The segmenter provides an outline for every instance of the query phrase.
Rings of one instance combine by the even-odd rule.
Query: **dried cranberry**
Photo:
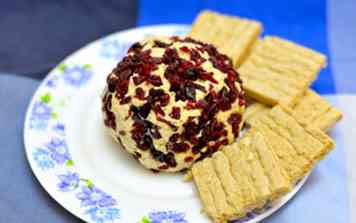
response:
[[[167,120],[159,116],[158,115],[157,120],[166,124],[174,131],[177,131],[178,130],[177,126],[176,126]]]
[[[158,169],[163,170],[165,170],[169,168],[170,167],[166,164],[162,164],[164,165],[160,165],[158,168]]]
[[[168,152],[165,158],[165,162],[171,167],[176,167],[177,165],[177,161],[176,163],[175,157],[173,153],[169,152],[169,154]]]
[[[180,50],[186,53],[189,53],[190,51],[188,47],[184,46],[179,48],[181,49]]]
[[[129,53],[132,52],[136,52],[140,51],[143,47],[139,42],[134,43],[131,47],[130,47],[128,51]]]
[[[184,158],[184,161],[187,162],[191,162],[195,159],[191,156],[188,156]]]
[[[176,106],[172,107],[172,110],[169,116],[174,119],[175,119],[179,120],[181,115],[180,114],[180,108],[178,107],[174,107]]]
[[[130,96],[128,96],[124,98],[120,101],[120,104],[126,104],[132,101],[131,100],[132,98]]]
[[[150,151],[152,156],[155,160],[157,160],[162,163],[164,163],[166,161],[166,157],[164,153],[158,150],[152,150]]]
[[[133,79],[134,84],[137,85],[141,84],[143,82],[147,79],[147,77],[138,75],[139,76],[134,76]]]
[[[151,75],[148,79],[148,80],[152,85],[156,86],[160,86],[162,85],[162,81],[160,77],[156,75]]]
[[[169,139],[169,142],[177,142],[179,138],[180,135],[177,133],[173,134],[172,134]]]
[[[175,143],[174,145],[173,143],[172,149],[174,152],[179,153],[188,151],[190,147],[187,143]]]
[[[239,126],[241,122],[241,115],[238,113],[233,113],[233,115],[232,113],[228,119],[228,123],[232,126],[232,131],[235,137],[238,137],[239,135]]]
[[[193,68],[190,68],[186,70],[185,75],[187,78],[194,81],[197,80],[198,76],[198,72]]]
[[[137,89],[136,87],[135,93],[135,97],[141,100],[144,100],[145,98],[145,92],[142,88],[138,87]]]
[[[166,43],[162,41],[156,40],[154,42],[154,47],[165,48],[169,47],[171,44],[170,43]]]
[[[154,109],[154,111],[156,115],[165,116],[165,113],[162,109],[160,105],[155,105],[153,111]]]
[[[204,72],[200,72],[199,74],[199,78],[203,80],[207,80],[212,82],[213,83],[217,84],[218,82],[217,80],[213,78],[213,74],[211,73]]]
[[[144,105],[140,107],[139,111],[139,115],[144,119],[146,119],[148,116],[150,112],[151,108],[151,104],[149,103],[145,103]]]

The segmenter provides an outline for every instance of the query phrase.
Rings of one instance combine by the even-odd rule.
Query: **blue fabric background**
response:
[[[90,0],[2,0],[0,2],[0,72],[14,73],[34,78],[42,79],[50,70],[67,56],[84,45],[108,34],[120,30],[129,28],[135,25],[137,12],[137,0],[108,0],[102,1]]]

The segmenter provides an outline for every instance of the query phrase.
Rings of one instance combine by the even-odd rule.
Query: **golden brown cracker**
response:
[[[342,114],[339,110],[335,108],[329,103],[314,91],[309,89],[304,95],[304,96],[298,99],[295,106],[292,107],[293,115],[295,117],[302,122],[308,123],[325,131],[329,130],[332,127],[342,118]]]
[[[246,123],[250,126],[252,121],[253,123],[253,120],[258,118],[270,111],[271,107],[257,102],[256,102],[249,104],[245,110],[244,114],[243,115],[244,123]]]
[[[329,103],[322,97],[312,90],[308,89],[303,96],[297,99],[295,104],[287,106],[292,111],[292,115],[300,122],[306,123],[313,126],[317,127],[326,132],[334,126],[342,117],[342,113],[338,109],[334,107]],[[246,109],[244,116],[245,123],[246,123],[250,126],[254,119],[257,119],[271,110],[272,107],[256,102],[248,106]]]
[[[225,192],[220,181],[215,172],[213,164],[211,158],[208,158],[203,161],[198,163],[198,165],[193,165],[193,176],[194,180],[199,179],[202,181],[198,187],[198,191],[202,191],[202,188],[207,188],[209,191],[209,195],[211,195],[213,199],[214,205],[216,212],[211,207],[212,205],[209,197],[209,202],[205,201],[209,206],[209,213],[205,205],[205,209],[209,215],[213,218],[215,222],[222,222],[227,219],[231,219],[235,215],[235,211],[233,207],[229,205]],[[205,194],[200,193],[202,199]],[[206,200],[208,198],[204,198]]]
[[[220,180],[225,191],[228,203],[235,208],[237,213],[235,217],[241,217],[245,215],[245,211],[246,205],[243,194],[241,186],[234,178],[232,175],[228,159],[223,152],[219,151],[213,155],[213,156],[212,160],[214,164],[214,167],[218,177]]]
[[[314,80],[321,69],[326,64],[326,60],[325,56],[319,53],[303,47],[299,45],[277,37],[269,36],[258,42],[251,53],[246,60],[238,69],[244,84],[247,95],[264,104],[270,105],[283,104],[294,104],[297,98],[303,95],[305,91]]]
[[[251,47],[255,42],[262,31],[262,24],[253,20],[245,19],[233,16],[229,16],[206,10],[200,13],[193,24],[191,33],[188,35],[194,38],[204,42],[213,44],[218,50],[231,58],[234,65],[239,66],[245,58]]]
[[[268,178],[270,186],[271,193],[269,199],[278,197],[282,194],[287,193],[290,189],[291,183],[284,170],[280,164],[279,164],[277,155],[274,152],[272,147],[271,149],[266,141],[272,140],[265,137],[256,130],[251,129],[252,135],[251,139],[252,143],[250,147],[250,151],[254,151],[258,160],[263,168],[265,174]]]
[[[298,154],[303,155],[307,159],[313,163],[319,160],[333,148],[334,146],[332,139],[319,129],[313,126],[308,126],[307,123],[302,123],[297,120],[293,115],[293,111],[288,108],[281,106],[275,106],[268,114],[263,116],[256,121],[253,125],[257,130],[260,123],[267,126],[279,135],[287,140],[294,147]]]

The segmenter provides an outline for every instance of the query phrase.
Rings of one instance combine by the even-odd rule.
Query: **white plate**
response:
[[[104,86],[106,76],[123,56],[130,45],[134,42],[151,35],[180,35],[186,33],[191,27],[178,25],[162,25],[135,29],[116,33],[88,45],[67,58],[53,70],[48,75],[37,90],[29,106],[26,117],[24,129],[24,138],[27,157],[33,171],[41,184],[54,199],[74,215],[88,222],[161,223],[198,223],[211,222],[201,211],[201,205],[193,184],[184,182],[181,174],[155,174],[143,168],[105,134],[100,108],[100,96]],[[300,188],[305,183],[305,178],[288,194],[280,200],[272,204],[260,213],[252,213],[245,219],[238,222],[257,222],[272,214],[290,199]]]

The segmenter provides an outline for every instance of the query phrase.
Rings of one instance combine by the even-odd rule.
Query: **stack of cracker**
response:
[[[253,104],[247,107],[244,120],[250,127],[239,141],[223,148],[212,156],[194,164],[192,168],[193,179],[196,185],[206,213],[217,223],[243,217],[252,210],[261,208],[267,203],[284,195],[320,161],[334,146],[332,139],[324,133],[334,125],[343,115],[316,93],[308,88],[316,78],[320,70],[326,66],[326,57],[319,53],[278,37],[268,36],[258,40],[262,28],[261,24],[256,21],[223,15],[208,11],[204,11],[199,15],[194,24],[190,35],[194,38],[213,44],[221,51],[231,57],[237,70],[240,74],[247,96],[255,100]]]

